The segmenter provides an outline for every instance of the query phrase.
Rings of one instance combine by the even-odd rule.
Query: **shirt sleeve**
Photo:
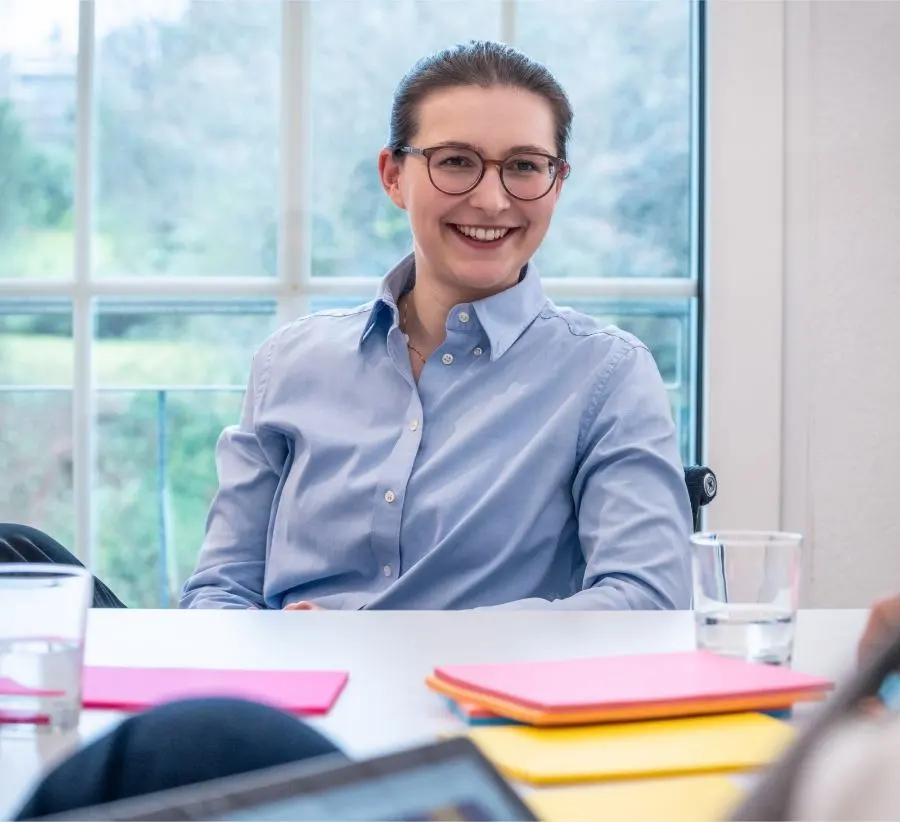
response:
[[[205,536],[195,571],[185,584],[180,604],[182,608],[266,608],[263,591],[270,518],[288,453],[287,438],[274,432],[262,430],[257,425],[260,402],[264,394],[275,342],[273,337],[255,355],[239,423],[224,430],[216,445],[216,462],[219,485],[208,515]]]
[[[552,600],[529,598],[490,607],[502,609],[608,610],[687,609],[691,602],[689,539],[692,528],[692,517],[675,428],[661,376],[651,354],[643,345],[623,343],[604,366],[583,419],[579,440],[580,461],[576,469],[572,490],[579,523],[579,537],[586,566],[582,590],[569,597]]]

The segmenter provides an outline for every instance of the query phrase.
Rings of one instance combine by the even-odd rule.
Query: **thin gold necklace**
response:
[[[401,318],[402,322],[401,329],[404,335],[408,349],[414,353],[421,361],[423,365],[427,363],[427,358],[414,346],[410,340],[408,332],[408,305],[409,299],[408,294],[403,297],[403,304],[401,312]]]

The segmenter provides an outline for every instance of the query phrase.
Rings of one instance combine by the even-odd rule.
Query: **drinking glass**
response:
[[[691,536],[693,580],[693,606],[695,617],[697,647],[721,654],[774,664],[789,664],[792,658],[799,591],[803,540],[801,534],[770,531],[720,531],[697,533]]]
[[[76,566],[45,564],[0,564],[0,727],[5,731],[31,729],[70,730],[78,725],[81,707],[81,684],[86,615],[92,598],[93,578],[86,569]]]

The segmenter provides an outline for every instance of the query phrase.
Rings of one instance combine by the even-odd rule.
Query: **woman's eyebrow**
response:
[[[454,140],[447,140],[432,144],[436,147],[441,147],[464,148],[480,152],[483,150],[478,146],[464,141]]]
[[[526,145],[519,145],[511,147],[508,151],[509,154],[528,153],[548,154],[552,155],[553,153],[542,147],[536,145],[528,144]]]
[[[530,144],[512,146],[504,152],[504,156],[508,156],[521,153],[534,153],[551,155],[553,153],[542,147]],[[479,146],[464,141],[452,140],[448,140],[434,144],[434,147],[450,147],[471,149],[483,155],[485,154],[484,150]]]

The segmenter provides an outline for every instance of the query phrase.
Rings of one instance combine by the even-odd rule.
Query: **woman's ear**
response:
[[[566,178],[558,177],[554,184],[556,189],[555,194],[557,201],[561,195],[564,183]]]
[[[405,202],[400,182],[403,166],[403,161],[396,158],[390,149],[386,148],[381,150],[378,157],[378,167],[380,179],[384,189],[395,205],[404,210],[406,209]]]

